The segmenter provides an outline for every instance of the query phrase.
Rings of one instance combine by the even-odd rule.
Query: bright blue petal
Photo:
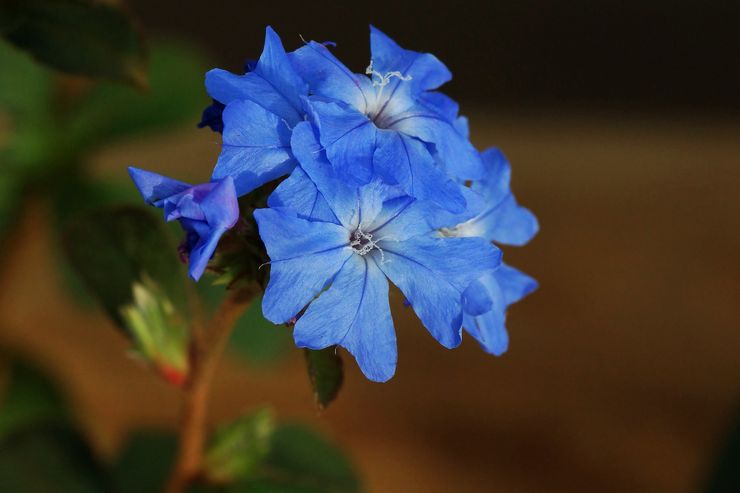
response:
[[[509,338],[505,323],[505,313],[496,309],[492,310],[479,316],[472,316],[465,313],[463,323],[465,329],[471,336],[475,338],[487,353],[500,356],[508,350]]]
[[[263,300],[263,312],[266,318],[275,323],[284,323],[292,318],[321,291],[349,256],[354,254],[348,244],[349,235],[346,229],[338,225],[330,223],[308,221],[277,209],[258,209],[253,213],[259,227],[259,232],[270,258],[270,279]]]
[[[217,180],[230,176],[234,179],[237,194],[241,196],[266,183],[287,174],[295,167],[296,163],[290,151],[290,139],[291,133],[284,121],[255,103],[246,100],[229,103],[223,113],[224,125],[222,150],[211,179]]]
[[[437,167],[434,159],[429,153],[426,147],[421,141],[394,131],[380,130],[377,135],[378,145],[373,157],[374,169],[387,181],[391,179],[398,183],[407,194],[421,200],[428,200],[447,210],[458,213],[465,210],[466,202],[460,190],[460,186],[447,177],[442,170]]]
[[[497,148],[491,147],[480,153],[482,163],[485,170],[485,174],[481,179],[474,181],[471,188],[482,195],[491,205],[497,204],[510,194],[511,167],[509,161],[501,151]]]
[[[465,186],[460,184],[459,189],[466,201],[466,206],[465,210],[459,213],[454,213],[441,207],[437,207],[429,208],[427,215],[427,220],[433,229],[450,228],[465,222],[481,214],[485,208],[486,203],[482,196],[476,192]],[[455,237],[460,235],[451,235]]]
[[[219,228],[210,230],[206,235],[201,236],[199,240],[189,253],[189,275],[193,280],[198,281],[204,272],[210,259],[213,255],[216,249],[221,236],[226,232],[227,228]]]
[[[463,291],[476,279],[488,271],[492,271],[500,265],[500,251],[481,238],[436,238],[421,236],[399,242],[383,241],[378,244],[384,253],[385,261],[380,264],[380,268],[404,294],[427,329],[442,345],[448,348],[456,347],[461,342],[462,312],[461,300]]]
[[[303,119],[301,96],[308,94],[308,86],[295,71],[287,56],[279,37],[269,26],[266,30],[265,44],[262,54],[253,71],[243,75],[236,75],[220,69],[211,70],[206,75],[206,87],[212,97],[225,105],[237,100],[250,100],[283,119],[292,126]]]
[[[335,345],[339,345],[347,349],[355,358],[366,377],[372,381],[381,382],[389,380],[394,375],[397,359],[396,338],[390,311],[388,297],[388,281],[372,259],[353,254],[347,261],[334,279],[329,289],[313,302],[296,323],[294,334],[296,345],[313,349],[320,349]]]
[[[463,311],[467,314],[473,315],[473,316],[485,313],[491,310],[494,304],[486,288],[479,279],[475,279],[465,290],[462,297]]]
[[[387,124],[389,128],[417,138],[429,144],[433,144],[447,171],[454,176],[461,179],[478,179],[484,175],[484,168],[478,153],[469,141],[459,134],[453,125],[440,115],[422,106],[419,105],[397,116]]]
[[[431,109],[443,117],[450,122],[454,122],[458,119],[459,109],[459,104],[446,95],[440,92],[425,92],[418,97],[421,104]]]
[[[311,105],[316,123],[319,129],[319,138],[329,160],[339,176],[354,185],[360,185],[368,183],[373,178],[373,154],[375,150],[377,128],[365,115],[341,103],[317,100],[312,100]]]
[[[149,204],[158,207],[163,207],[163,200],[180,193],[192,187],[192,185],[176,180],[151,172],[133,167],[129,167],[128,172],[145,201]]]
[[[399,197],[385,202],[379,214],[375,217],[373,222],[364,231],[371,233],[375,239],[386,239],[390,241],[403,241],[409,238],[430,233],[434,229],[427,220],[431,210],[437,208],[431,204],[414,199],[410,197]]]
[[[215,185],[208,195],[204,197],[200,204],[202,210],[206,220],[211,228],[222,228],[229,229],[235,225],[239,217],[239,206],[233,180],[231,177],[226,177]]]
[[[404,81],[399,78],[391,78],[389,83],[384,89],[392,94],[396,91],[403,90],[408,87],[411,95],[416,95],[424,91],[435,89],[450,80],[452,76],[446,66],[433,55],[411,51],[402,48],[390,38],[371,25],[371,56],[373,69],[381,74],[385,74],[393,72],[400,72],[403,77],[411,77],[410,81]]]
[[[326,46],[316,42],[312,41],[288,55],[296,70],[304,80],[308,83],[312,93],[316,95],[341,101],[364,113],[369,105],[368,96],[372,91],[371,83],[367,77],[354,74],[332,54]]]
[[[520,300],[532,292],[537,289],[538,285],[537,281],[529,276],[511,266],[502,263],[501,267],[494,272],[493,276],[500,287],[503,294],[504,301],[507,306]]]
[[[538,232],[539,226],[535,215],[527,209],[518,205],[513,195],[509,195],[491,214],[482,217],[477,221],[484,232],[483,236],[498,243],[516,246],[522,246],[529,242]]]
[[[301,167],[296,167],[289,177],[281,182],[268,198],[268,206],[274,208],[286,208],[307,219],[340,224],[325,199],[305,172]]]

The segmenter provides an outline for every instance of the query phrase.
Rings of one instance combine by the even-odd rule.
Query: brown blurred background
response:
[[[455,352],[439,347],[394,294],[400,358],[396,378],[384,385],[367,382],[347,357],[348,378],[337,402],[326,412],[317,416],[299,351],[273,368],[250,366],[234,359],[223,364],[214,393],[213,422],[232,417],[255,405],[271,402],[281,416],[305,418],[329,432],[356,460],[370,492],[699,492],[740,406],[740,81],[738,70],[738,2],[587,2],[507,1],[481,6],[435,2],[332,2],[247,4],[243,2],[136,2],[131,5],[149,34],[184,38],[208,49],[213,65],[234,69],[260,52],[265,24],[273,24],[289,49],[298,46],[298,36],[339,41],[339,54],[358,70],[367,65],[367,23],[372,22],[407,47],[436,53],[456,74],[448,89],[469,116],[476,146],[501,146],[513,163],[513,187],[521,202],[536,212],[543,228],[527,248],[504,250],[508,261],[540,280],[541,289],[509,312],[510,350],[502,359],[485,355],[469,337]],[[24,349],[62,377],[102,451],[113,452],[127,429],[143,426],[172,426],[178,412],[178,393],[126,358],[126,344],[99,312],[72,304],[53,264],[54,250],[46,232],[47,210],[32,207],[8,252],[10,269],[2,273],[2,342]],[[129,163],[198,180],[206,179],[219,151],[219,136],[196,128],[192,126],[166,136],[119,145],[95,158],[100,176],[123,176]]]

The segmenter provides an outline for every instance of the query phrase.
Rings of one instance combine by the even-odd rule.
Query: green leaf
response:
[[[268,409],[262,409],[257,412],[220,427],[209,441],[205,454],[204,463],[204,468],[207,478],[211,481],[218,483],[228,483],[240,478],[249,477],[258,469],[270,450],[271,440],[275,425],[273,413]]]
[[[174,462],[177,449],[177,438],[170,433],[153,431],[149,432],[138,431],[128,438],[127,442],[114,464],[112,471],[113,481],[117,491],[123,493],[160,493],[164,487]]]
[[[115,207],[102,209],[83,215],[68,225],[64,234],[65,252],[72,266],[111,317],[132,338],[139,353],[152,363],[173,383],[182,383],[186,374],[188,328],[186,322],[188,314],[182,269],[162,221],[153,217],[148,211],[135,207]]]
[[[270,453],[259,476],[242,482],[232,487],[228,492],[237,493],[352,493],[360,490],[359,481],[353,467],[338,448],[318,434],[303,426],[294,424],[280,426],[273,435]]]
[[[6,233],[10,229],[17,219],[21,203],[20,188],[17,178],[12,174],[5,172],[0,174],[0,243],[2,243]],[[0,153],[0,167],[5,166],[3,160],[2,153]]]
[[[7,364],[5,379],[8,383],[4,390],[0,404],[0,438],[14,431],[43,423],[65,421],[68,415],[67,408],[63,397],[57,386],[42,373],[27,362],[15,358]]]
[[[4,0],[0,9],[0,34],[13,44],[29,52],[38,60],[54,68],[67,73],[105,78],[144,87],[147,83],[146,56],[142,38],[129,15],[114,3],[97,0]]]
[[[0,490],[4,493],[46,493],[50,492],[103,493],[111,491],[103,469],[94,457],[91,449],[82,435],[68,426],[56,425],[49,425],[21,430],[4,437],[0,441]]]
[[[252,364],[267,366],[274,363],[288,354],[292,346],[292,339],[290,331],[284,326],[274,324],[263,317],[261,306],[262,297],[257,297],[253,302],[245,314],[238,320],[230,340],[230,349],[236,354]]]
[[[42,120],[49,118],[49,108],[51,89],[51,76],[49,72],[37,64],[25,53],[4,42],[0,42],[0,95],[0,110],[8,113],[17,124]]]
[[[108,83],[99,83],[82,99],[71,115],[70,121],[65,131],[68,139],[85,148],[98,145],[113,140],[170,128],[181,123],[195,123],[200,113],[208,101],[203,86],[204,63],[197,50],[182,44],[158,43],[153,46],[150,67],[150,89],[145,92],[136,91],[129,87]]]
[[[320,350],[305,349],[305,354],[309,376],[316,401],[321,409],[326,408],[337,396],[343,382],[343,371],[342,360],[337,351],[337,347],[333,346]]]

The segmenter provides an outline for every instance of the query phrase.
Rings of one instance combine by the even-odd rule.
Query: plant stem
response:
[[[165,490],[166,493],[183,493],[189,482],[200,474],[206,433],[207,406],[213,377],[237,319],[248,307],[251,301],[258,292],[256,288],[248,288],[230,292],[210,321],[207,331],[200,338],[194,338],[191,376],[185,391],[181,421],[179,450],[175,465]]]

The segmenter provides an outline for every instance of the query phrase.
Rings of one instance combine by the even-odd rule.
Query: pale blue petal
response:
[[[203,235],[189,253],[189,275],[193,280],[198,281],[204,272],[210,259],[213,255],[216,249],[221,236],[226,232],[227,228],[221,227],[222,228],[210,229],[207,234]]]
[[[509,161],[501,151],[497,148],[491,147],[480,153],[481,159],[485,170],[485,174],[480,180],[476,180],[472,185],[472,189],[479,193],[492,205],[497,204],[511,193],[510,189],[511,169]]]
[[[462,298],[463,309],[465,313],[475,316],[488,312],[492,309],[494,305],[493,301],[486,288],[483,284],[480,279],[476,279],[467,287],[463,293]]]
[[[235,225],[239,217],[239,206],[232,177],[226,177],[215,185],[200,203],[200,207],[210,227],[224,229],[229,229]]]
[[[241,196],[266,183],[290,172],[297,164],[290,151],[290,130],[283,120],[253,102],[244,100],[229,103],[223,113],[224,125],[222,150],[211,178],[217,180],[229,176],[233,177],[237,194]]]
[[[385,202],[380,212],[374,219],[373,223],[368,226],[365,231],[371,233],[376,240],[383,239],[390,241],[403,241],[411,237],[428,234],[434,229],[428,222],[430,211],[437,208],[433,204],[417,200],[410,197],[399,197]]]
[[[535,236],[539,229],[538,221],[532,212],[525,208],[518,205],[513,195],[510,194],[496,206],[486,211],[468,225],[464,225],[464,229],[470,229],[471,233],[502,244],[521,246],[525,244]]]
[[[366,377],[372,381],[383,382],[391,378],[395,371],[397,359],[396,338],[390,311],[388,297],[388,281],[372,259],[353,254],[347,261],[334,279],[329,289],[313,302],[296,323],[294,334],[296,346],[314,349],[320,349],[335,345],[343,346],[353,355]]]
[[[485,351],[496,356],[500,356],[507,351],[509,343],[509,338],[505,323],[505,313],[499,310],[494,309],[486,313],[475,317],[467,314],[464,315],[464,328],[471,336],[475,338]]]
[[[151,172],[133,167],[129,167],[128,172],[143,198],[149,204],[158,207],[163,207],[163,200],[178,194],[192,187],[192,185],[176,180]]]
[[[371,25],[371,57],[373,65],[373,69],[383,75],[392,72],[400,72],[403,77],[411,77],[411,80],[404,81],[396,77],[390,79],[390,83],[383,89],[389,93],[389,99],[395,97],[397,92],[408,90],[409,94],[414,96],[419,94],[423,91],[432,90],[437,88],[450,80],[452,75],[445,65],[433,55],[425,53],[420,53],[401,48],[396,42]]]
[[[434,159],[421,141],[394,131],[380,130],[377,134],[377,148],[374,153],[373,162],[375,171],[387,181],[392,180],[398,183],[407,194],[421,200],[428,200],[447,210],[458,213],[465,210],[466,202],[460,190],[460,186],[445,175],[443,171],[437,167]]]
[[[507,306],[520,300],[538,288],[538,284],[536,280],[513,267],[507,264],[502,264],[501,267],[494,272],[493,276],[500,287],[503,294],[504,301]]]
[[[450,122],[454,122],[458,119],[459,109],[459,104],[443,93],[439,92],[425,92],[420,95],[418,99],[421,104],[430,108]]]
[[[450,228],[465,222],[481,214],[486,206],[486,202],[480,194],[461,184],[458,184],[459,189],[466,201],[466,206],[465,210],[459,213],[454,213],[441,207],[437,207],[429,208],[427,215],[427,221],[433,229]]]
[[[311,104],[315,120],[319,130],[319,139],[326,152],[327,157],[336,171],[338,176],[349,181],[352,185],[360,185],[368,183],[373,178],[373,154],[375,150],[377,128],[366,116],[352,108],[339,102],[312,100]]]
[[[398,115],[388,124],[389,128],[417,138],[434,146],[448,172],[458,178],[468,180],[478,179],[484,177],[484,169],[479,154],[469,141],[460,134],[451,123],[437,113],[419,105],[403,113]]]
[[[379,245],[384,252],[385,262],[380,263],[380,268],[404,294],[427,329],[442,345],[448,348],[456,347],[461,342],[462,312],[461,300],[463,291],[476,279],[488,271],[492,271],[500,265],[501,252],[481,238],[435,238],[424,236],[419,236],[400,242],[383,241]]]
[[[352,249],[348,245],[348,232],[343,227],[330,223],[308,221],[277,209],[258,209],[253,213],[258,224],[260,234],[270,258],[270,279],[263,300],[263,312],[266,318],[275,323],[284,323],[296,316],[300,310],[320,292],[352,253]]]
[[[340,224],[325,199],[305,172],[301,167],[296,167],[289,177],[282,181],[269,197],[267,203],[270,208],[287,208],[307,219]]]
[[[368,94],[372,89],[368,78],[353,73],[333,55],[327,47],[315,41],[311,41],[289,55],[290,59],[298,73],[308,84],[313,94],[342,101],[364,113],[368,107]]]
[[[243,75],[236,75],[220,69],[211,70],[206,75],[206,86],[209,93],[213,98],[224,104],[228,104],[236,100],[250,100],[283,119],[292,126],[303,119],[301,96],[308,94],[308,86],[296,72],[289,60],[280,39],[271,27],[267,27],[263,52],[253,71]]]

